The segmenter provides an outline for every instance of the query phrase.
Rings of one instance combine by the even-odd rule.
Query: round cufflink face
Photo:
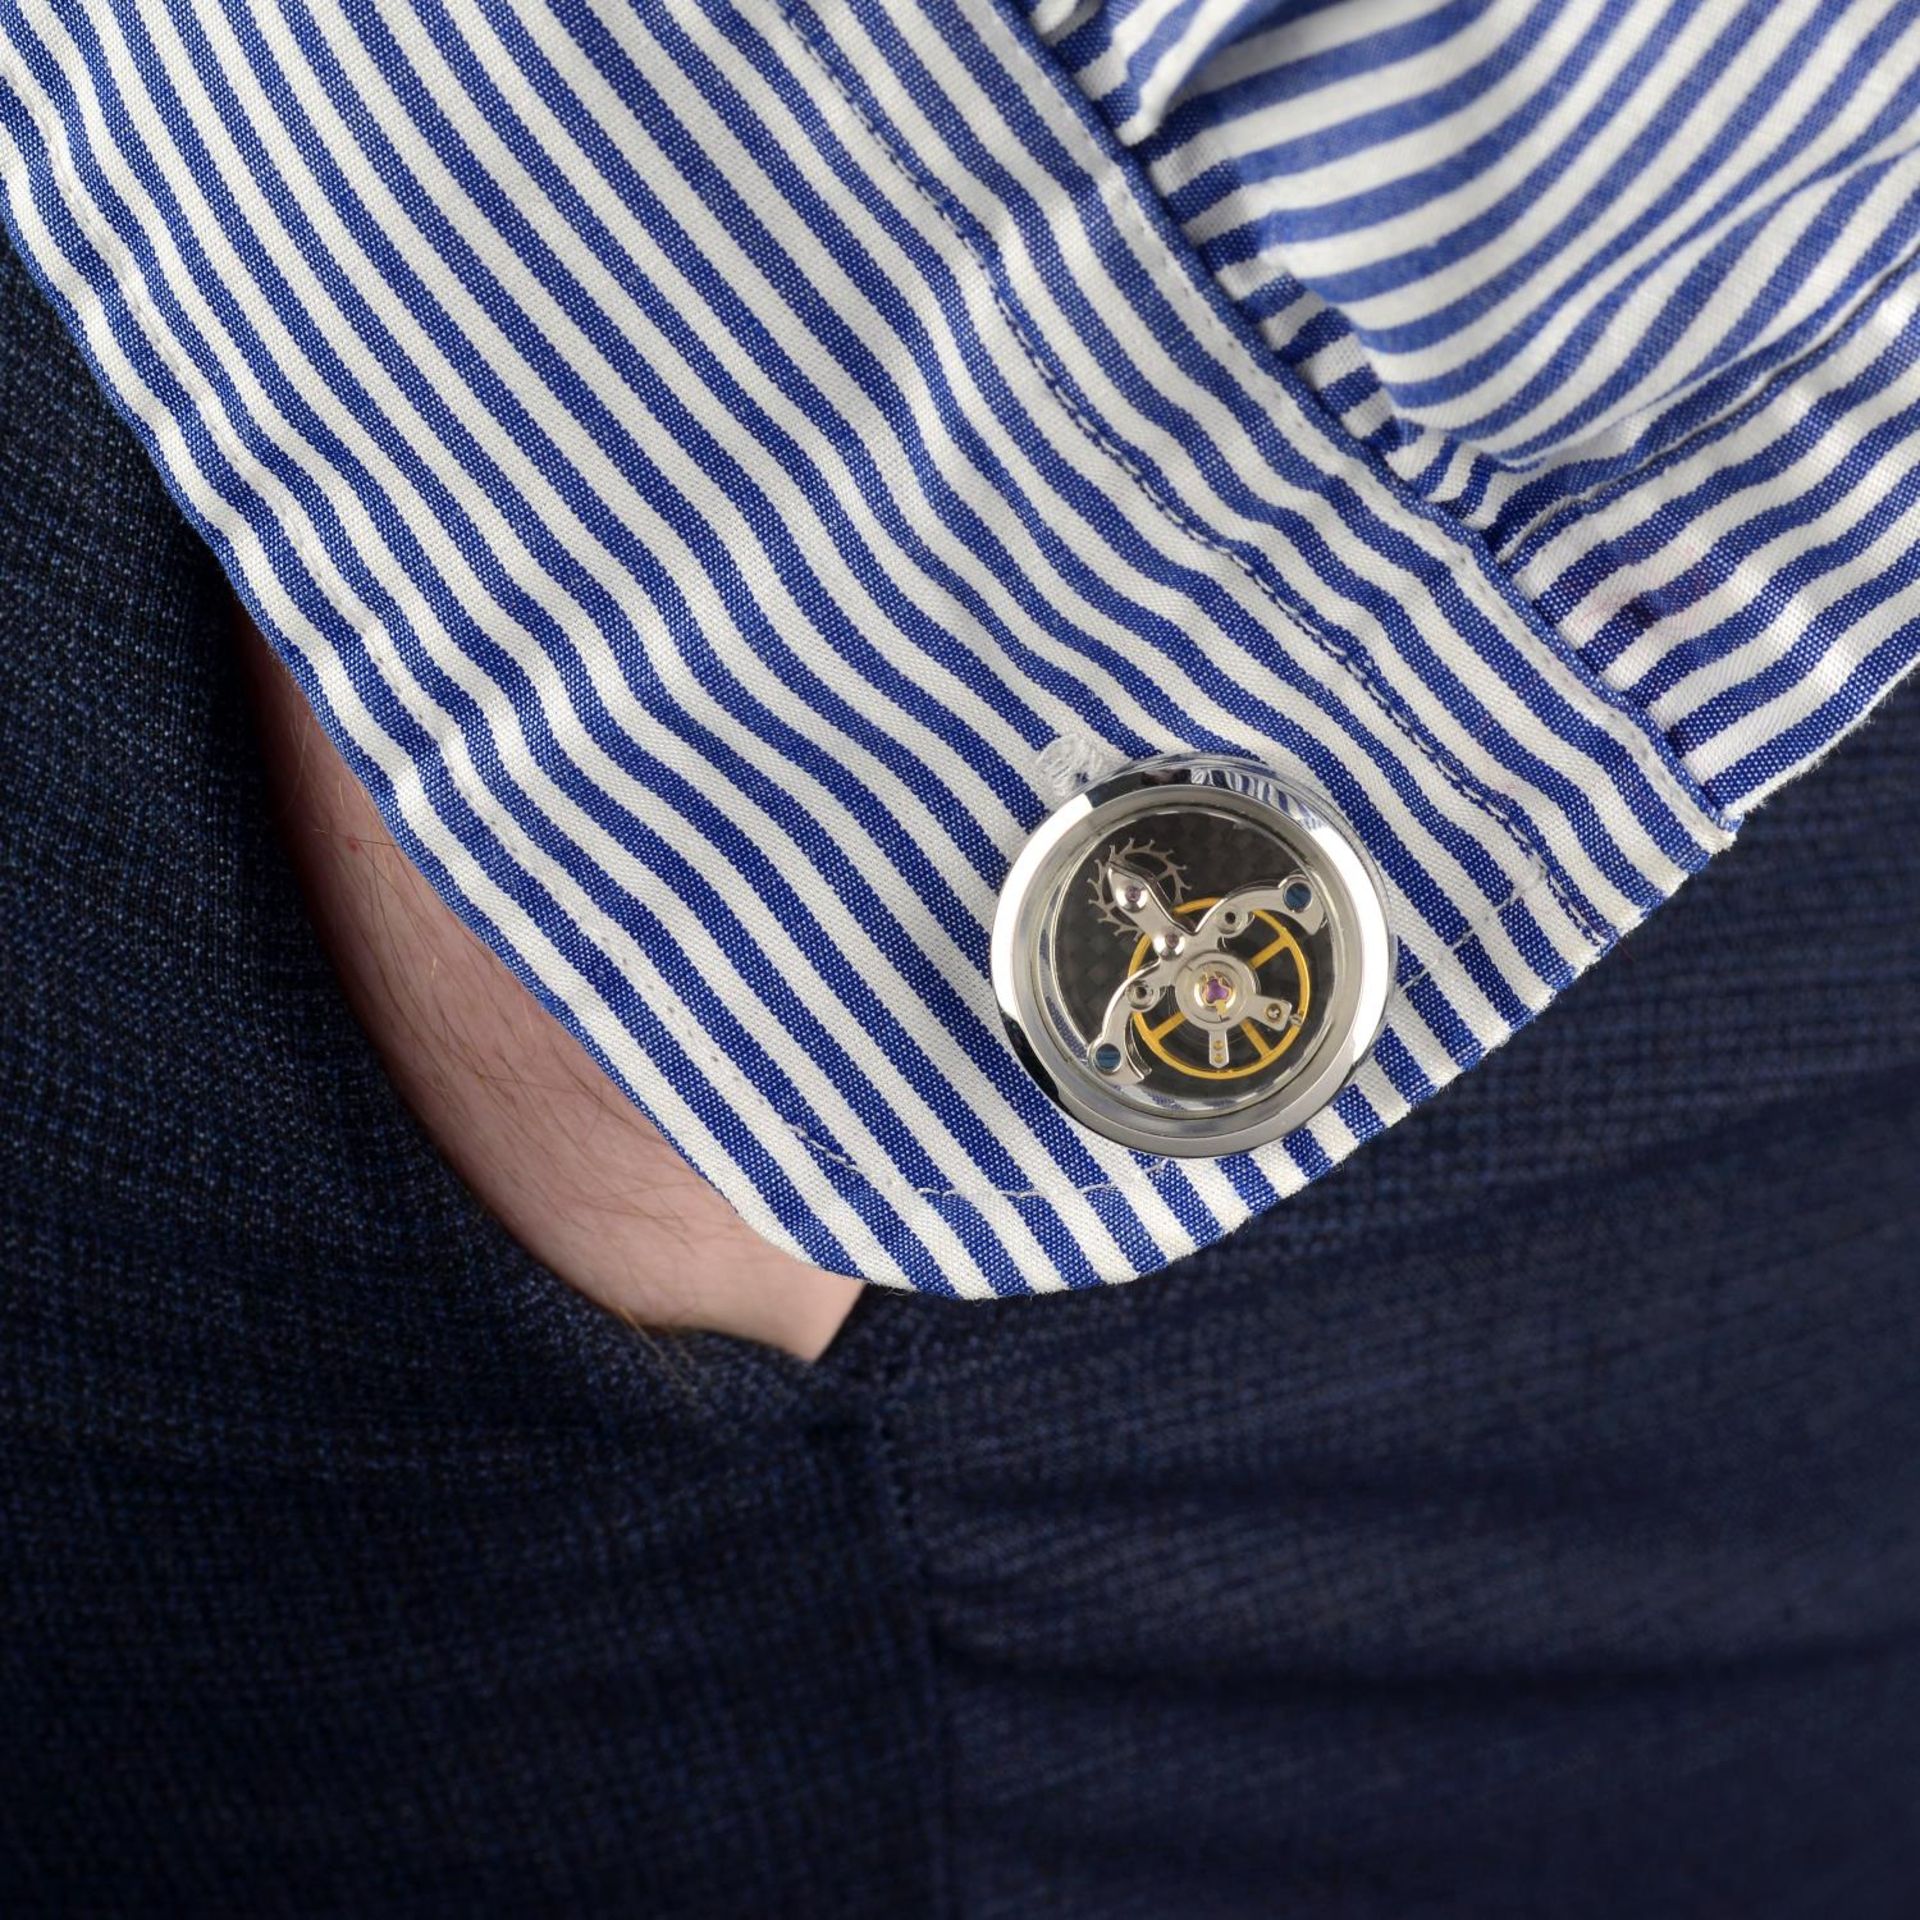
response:
[[[1142,1152],[1214,1157],[1255,1147],[1301,1124],[1337,1093],[1373,1044],[1384,1016],[1393,970],[1393,946],[1380,879],[1349,828],[1323,803],[1249,760],[1191,756],[1143,762],[1081,792],[1045,821],[1015,861],[999,901],[992,942],[993,987],[1018,1054],[1053,1100],[1089,1129]]]

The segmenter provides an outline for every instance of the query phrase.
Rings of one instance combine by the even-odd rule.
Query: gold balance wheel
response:
[[[1282,1057],[1299,1037],[1311,1004],[1311,977],[1306,955],[1292,932],[1272,912],[1260,911],[1253,916],[1273,937],[1245,962],[1256,976],[1283,957],[1291,961],[1296,980],[1291,989],[1274,996],[1291,1002],[1292,1015],[1278,1041],[1269,1041],[1251,1018],[1240,1022],[1231,1037],[1246,1043],[1252,1057],[1222,1065],[1204,1064],[1176,1053],[1167,1044],[1169,1037],[1187,1022],[1187,1015],[1177,1007],[1162,1018],[1153,1018],[1153,1010],[1136,1013],[1132,1018],[1139,1040],[1157,1059],[1186,1076],[1211,1081],[1237,1080],[1260,1072]],[[1196,919],[1221,898],[1217,895],[1179,903],[1171,909],[1176,916]],[[1135,947],[1129,966],[1129,978],[1148,964],[1152,941],[1143,936]]]

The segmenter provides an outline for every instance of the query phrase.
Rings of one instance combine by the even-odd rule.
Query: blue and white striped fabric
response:
[[[1729,840],[1737,811],[1812,761],[1869,707],[1920,647],[1909,424],[1920,420],[1908,128],[1920,125],[1910,8],[1422,0],[1009,6],[954,0],[0,0],[0,178],[13,237],[409,852],[443,894],[751,1222],[820,1266],[961,1296],[1081,1286],[1148,1272],[1294,1191],[1505,1039]],[[1010,858],[1078,774],[1174,749],[1252,752],[1335,800],[1388,876],[1402,972],[1375,1056],[1336,1105],[1282,1144],[1216,1162],[1154,1162],[1088,1136],[1048,1104],[1006,1047],[987,980],[987,929]]]
[[[1411,489],[1474,528],[1601,681],[1653,718],[1718,805],[1748,807],[1831,742],[1913,657],[1905,631],[1920,614],[1906,414],[1917,400],[1912,259],[1920,237],[1920,7],[1903,0],[1606,0],[1338,0],[1332,5],[1118,0],[1092,8],[1042,0],[1034,20],[1137,158],[1219,285],[1333,414]]]

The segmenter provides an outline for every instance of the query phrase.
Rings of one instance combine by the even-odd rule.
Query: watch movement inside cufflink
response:
[[[1300,1125],[1339,1091],[1378,1037],[1393,976],[1394,948],[1381,880],[1355,837],[1329,806],[1254,762],[1210,755],[1143,761],[1083,791],[1046,819],[1015,861],[1000,898],[992,940],[992,983],[1016,1051],[1053,1100],[1089,1129],[1142,1152],[1213,1157],[1252,1148]]]

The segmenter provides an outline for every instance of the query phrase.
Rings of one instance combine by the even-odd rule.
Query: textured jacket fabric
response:
[[[11,263],[0,271],[0,1910],[10,1914],[1133,1916],[1906,1916],[1920,1896],[1920,865],[1920,703],[1902,695],[1541,1023],[1350,1166],[1209,1253],[1128,1290],[982,1307],[872,1294],[815,1368],[719,1338],[653,1338],[602,1317],[530,1261],[485,1217],[408,1118],[342,1002],[274,838],[219,578],[48,312]]]

